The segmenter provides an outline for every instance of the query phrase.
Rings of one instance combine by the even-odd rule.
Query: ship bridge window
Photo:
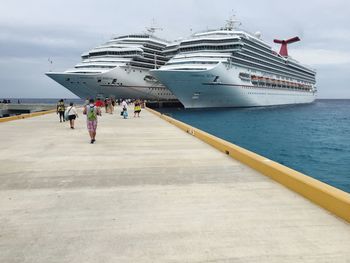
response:
[[[175,62],[170,62],[166,63],[166,65],[170,65],[183,64],[216,64],[219,62],[217,61],[196,61],[192,60],[194,61],[185,61],[177,62],[173,61]]]
[[[237,42],[240,40],[236,39],[220,39],[222,40],[214,39],[204,39],[206,40],[202,40],[188,41],[184,42],[180,44],[181,46],[188,45],[192,45],[205,43],[209,44],[210,43],[215,43],[213,44],[220,43],[228,43]]]
[[[202,70],[206,70],[206,68],[175,68],[171,70],[198,70],[196,71]]]
[[[178,50],[181,52],[191,51],[204,50],[222,50],[237,49],[241,46],[239,45],[225,45],[217,46],[201,45],[201,46],[183,47]]]
[[[91,52],[90,55],[91,57],[96,56],[115,55],[121,55],[125,56],[134,55],[142,55],[142,52],[140,51],[102,51],[100,52]]]
[[[161,51],[163,50],[163,47],[157,46],[158,45],[145,44],[144,46],[145,48],[149,48]]]

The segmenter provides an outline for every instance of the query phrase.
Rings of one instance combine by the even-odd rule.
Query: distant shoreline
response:
[[[55,104],[62,98],[0,98],[0,103],[1,103],[5,100],[11,102],[8,104]],[[78,98],[63,98],[66,103],[72,102],[76,104],[83,104],[85,100]]]
[[[8,97],[0,97],[0,101],[4,100],[2,99],[19,100],[17,99],[24,100],[58,100],[62,99],[67,100],[83,100],[85,99],[75,98],[66,98],[62,97],[54,98],[26,98]],[[350,98],[319,98],[316,100],[350,100]]]

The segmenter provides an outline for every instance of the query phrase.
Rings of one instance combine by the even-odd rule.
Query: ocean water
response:
[[[350,193],[350,100],[318,100],[312,104],[285,106],[249,108],[227,108],[205,109],[162,109],[161,111],[175,118],[214,135],[257,153],[331,185]]]

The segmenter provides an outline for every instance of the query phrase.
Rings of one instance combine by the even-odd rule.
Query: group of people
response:
[[[57,111],[56,111],[59,116],[60,122],[64,122],[69,120],[71,129],[74,129],[74,122],[77,117],[78,117],[78,113],[72,102],[71,101],[69,107],[66,108],[65,105],[64,101],[62,98],[57,104]]]
[[[0,99],[0,103],[7,104],[11,104],[12,103],[10,99],[4,99],[1,101]],[[20,104],[21,103],[19,99],[17,100],[17,104]]]
[[[104,101],[105,112],[111,114],[113,114],[114,110],[114,108],[116,104],[115,100],[111,98],[106,98]],[[103,103],[102,104],[103,106]]]
[[[11,102],[11,100],[9,99],[4,99],[1,101],[0,99],[0,103],[6,104],[10,104]]]
[[[87,127],[90,137],[90,143],[92,144],[96,141],[97,121],[97,117],[102,115],[101,108],[105,107],[106,113],[113,114],[116,101],[113,99],[106,98],[103,102],[99,97],[96,101],[93,99],[87,99],[84,105],[83,114],[86,115],[87,121]],[[74,123],[76,118],[78,118],[78,114],[77,110],[72,102],[70,104],[67,108],[62,98],[57,104],[57,113],[59,116],[60,122],[64,122],[69,120],[71,129],[74,129]],[[143,102],[139,100],[134,100],[134,118],[140,117],[141,109],[143,105]],[[124,98],[121,102],[118,99],[118,105],[121,104],[122,108],[121,115],[124,119],[128,119],[128,113],[127,102]]]

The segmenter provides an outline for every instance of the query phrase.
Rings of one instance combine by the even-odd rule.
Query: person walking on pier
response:
[[[75,120],[78,116],[77,110],[76,109],[73,104],[73,102],[71,102],[69,107],[67,107],[66,113],[65,113],[67,117],[70,122],[70,128],[73,129],[74,129],[74,124]]]
[[[90,99],[89,104],[84,107],[83,115],[84,113],[87,117],[87,127],[91,140],[90,144],[91,143],[92,145],[95,141],[97,126],[97,116],[101,116],[101,112],[99,108],[94,105],[94,99]]]
[[[109,114],[113,114],[113,111],[112,98],[108,98],[107,101],[107,110],[106,114],[108,111]]]
[[[60,122],[62,122],[62,120],[65,121],[64,115],[65,111],[65,105],[63,99],[61,99],[57,104],[57,108],[56,113],[59,114]]]
[[[125,99],[123,99],[121,104],[122,108],[127,108],[127,104],[128,105]]]
[[[141,107],[141,102],[138,100],[137,99],[134,103],[134,119],[137,115],[137,117],[140,117]]]
[[[114,110],[116,103],[114,98],[112,98],[111,101],[111,109],[112,112],[113,114]]]
[[[103,101],[99,98],[98,97],[95,103],[95,106],[101,110],[101,109],[104,105]]]
[[[108,98],[105,98],[104,103],[105,109],[105,113],[108,113]]]
[[[122,104],[122,108],[121,117],[122,115],[124,119],[127,119],[128,117],[127,107],[127,103],[125,99],[124,98],[122,102],[121,106]]]

